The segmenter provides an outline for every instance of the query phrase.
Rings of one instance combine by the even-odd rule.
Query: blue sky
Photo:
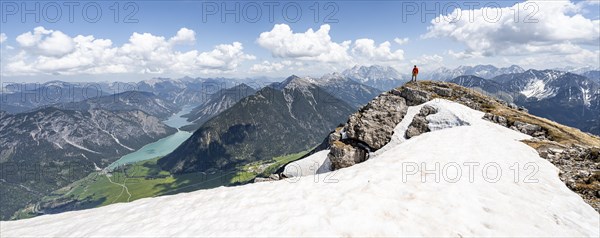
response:
[[[526,68],[598,66],[600,57],[599,2],[595,0],[550,2],[488,1],[474,5],[470,2],[452,1],[312,1],[280,2],[244,1],[97,1],[97,5],[81,1],[74,9],[73,21],[69,22],[69,9],[64,2],[35,1],[19,2],[2,1],[1,75],[6,80],[22,80],[77,79],[110,80],[121,79],[136,80],[154,77],[211,76],[241,77],[266,76],[282,77],[292,74],[317,76],[328,72],[339,71],[357,64],[366,65],[374,64],[389,65],[401,71],[413,64],[419,64],[425,70],[483,63],[504,66],[517,64]],[[23,8],[35,9],[37,3],[40,7],[22,21]],[[224,7],[235,11],[221,19]],[[269,17],[269,4],[273,5],[273,22]],[[62,13],[58,18],[56,12],[57,5]],[[96,6],[103,14],[96,17]],[[83,17],[86,5],[88,21]],[[300,16],[295,13],[298,7],[302,12]],[[256,15],[257,6],[262,14]]]

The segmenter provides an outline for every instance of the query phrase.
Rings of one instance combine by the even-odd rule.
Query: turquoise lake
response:
[[[189,132],[179,130],[182,127],[191,123],[184,118],[182,116],[190,112],[195,106],[184,106],[182,110],[162,122],[171,127],[178,129],[178,132],[154,142],[147,144],[138,150],[129,154],[123,156],[118,160],[108,166],[108,170],[113,170],[119,166],[132,163],[151,159],[167,155],[173,151],[193,134]]]

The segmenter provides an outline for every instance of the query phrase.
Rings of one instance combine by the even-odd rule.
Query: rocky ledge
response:
[[[394,90],[381,94],[355,113],[350,116],[347,123],[341,128],[337,129],[329,135],[330,151],[328,157],[332,164],[332,170],[335,170],[351,166],[364,161],[368,159],[368,152],[373,152],[381,148],[391,140],[394,128],[403,119],[407,112],[409,106],[416,105],[428,101],[431,97],[429,93],[422,91],[403,87],[398,90]]]

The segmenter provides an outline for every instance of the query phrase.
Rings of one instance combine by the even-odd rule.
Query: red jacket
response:
[[[416,67],[414,67],[412,73],[413,75],[417,75],[418,73],[418,68]]]

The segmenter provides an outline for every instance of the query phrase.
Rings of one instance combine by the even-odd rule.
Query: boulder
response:
[[[334,130],[334,131],[329,134],[328,139],[329,145],[333,144],[333,142],[341,140],[342,138],[341,130],[344,128],[340,127],[339,127]]]
[[[414,106],[422,104],[431,100],[432,96],[430,92],[420,90],[406,87],[403,87],[399,89],[395,89],[391,91],[392,94],[400,96],[406,100],[406,104],[409,106]]]
[[[452,97],[453,93],[453,90],[449,88],[446,88],[435,86],[434,85],[433,90],[434,92],[439,95],[445,97]]]
[[[390,141],[395,127],[404,117],[408,109],[405,99],[399,96],[392,94],[383,94],[370,102],[358,112],[351,115],[344,129],[347,139],[364,143],[372,150],[377,150],[382,147]]]
[[[280,180],[280,176],[277,174],[271,174],[269,177],[270,179],[275,180]]]
[[[484,119],[503,126],[506,127],[508,127],[508,122],[506,118],[502,116],[496,115],[490,113],[486,113],[483,118]]]
[[[405,138],[409,139],[411,138],[430,131],[426,117],[429,115],[437,113],[437,109],[433,107],[428,105],[424,105],[421,109],[419,113],[414,117],[405,134]]]
[[[524,112],[528,113],[528,109],[524,107],[519,107],[518,110]]]
[[[538,137],[545,136],[546,133],[543,131],[541,126],[518,121],[515,121],[513,124],[514,129],[523,133],[534,137]]]
[[[357,146],[353,146],[348,144],[345,144],[337,140],[331,147],[329,152],[328,157],[331,163],[332,169],[333,170],[349,167],[355,164],[363,162],[367,159],[367,151],[364,149]]]

